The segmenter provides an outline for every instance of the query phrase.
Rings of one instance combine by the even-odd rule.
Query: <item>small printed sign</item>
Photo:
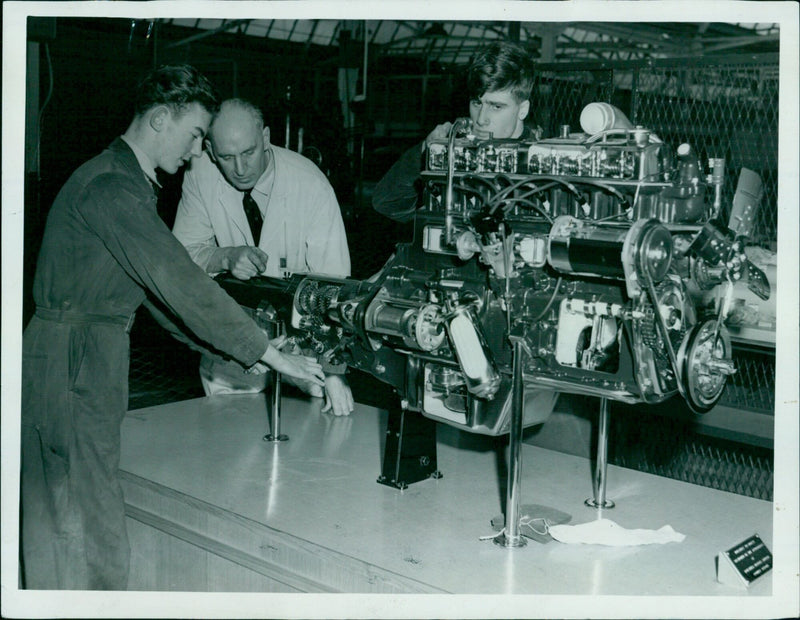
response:
[[[723,584],[748,586],[771,570],[773,562],[772,554],[763,542],[758,534],[754,534],[740,543],[719,554],[717,570],[717,581]]]

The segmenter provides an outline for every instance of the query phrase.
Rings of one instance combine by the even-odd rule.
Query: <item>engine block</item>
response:
[[[414,241],[400,246],[380,272],[366,281],[297,273],[284,280],[258,278],[242,283],[227,276],[222,283],[239,301],[265,315],[279,316],[294,336],[324,356],[368,372],[396,388],[406,407],[433,419],[477,433],[496,435],[509,431],[513,342],[521,342],[526,353],[522,375],[525,386],[523,417],[526,426],[545,421],[559,392],[585,394],[631,403],[658,403],[679,394],[697,414],[713,408],[733,371],[730,340],[723,324],[733,282],[746,278],[751,289],[764,299],[770,294],[766,276],[746,259],[744,249],[760,194],[760,178],[743,170],[727,226],[719,221],[725,162],[712,158],[707,174],[688,143],[671,152],[653,132],[641,127],[606,127],[592,134],[563,132],[556,138],[532,141],[480,140],[470,135],[469,121],[458,118],[448,140],[429,145],[426,158],[424,201],[415,217]],[[699,305],[700,294],[723,282],[728,286],[713,308]]]

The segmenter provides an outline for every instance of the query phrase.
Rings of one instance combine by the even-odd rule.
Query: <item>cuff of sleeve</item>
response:
[[[322,359],[320,362],[322,369],[323,373],[327,375],[342,375],[346,374],[347,368],[347,363],[333,364]]]
[[[261,360],[269,349],[270,343],[265,333],[258,327],[260,340],[252,340],[244,344],[244,351],[242,356],[238,357],[237,359],[245,368],[249,369]]]

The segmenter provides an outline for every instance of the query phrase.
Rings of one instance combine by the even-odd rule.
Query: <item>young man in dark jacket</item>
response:
[[[39,589],[126,589],[130,557],[122,492],[118,478],[120,428],[128,401],[129,329],[136,310],[149,292],[199,338],[247,366],[263,372],[265,363],[283,373],[322,385],[322,374],[318,363],[280,353],[242,308],[199,268],[157,215],[155,168],[171,174],[202,150],[202,141],[219,102],[209,82],[190,66],[161,67],[146,77],[138,87],[135,115],[127,131],[98,156],[81,166],[61,189],[49,213],[34,281],[35,315],[24,332],[22,370],[21,552],[24,587]]]

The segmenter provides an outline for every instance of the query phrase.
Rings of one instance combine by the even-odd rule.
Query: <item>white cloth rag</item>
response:
[[[668,524],[657,530],[641,529],[627,529],[608,519],[599,519],[591,522],[574,525],[563,524],[550,526],[548,530],[553,539],[563,543],[572,544],[595,544],[611,546],[630,546],[650,544],[664,544],[670,542],[683,542],[685,535],[677,532]]]

